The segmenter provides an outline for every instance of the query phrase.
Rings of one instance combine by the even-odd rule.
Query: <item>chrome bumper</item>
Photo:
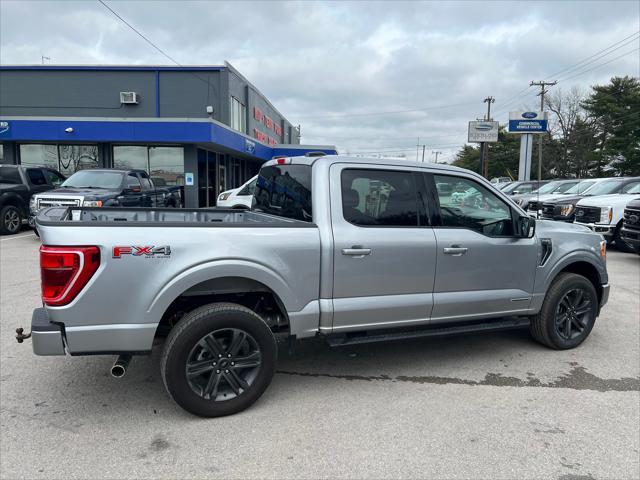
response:
[[[65,355],[65,350],[63,340],[62,327],[50,321],[47,311],[43,308],[38,308],[33,311],[31,326],[31,333],[32,345],[34,354],[42,356],[59,355]]]
[[[600,234],[606,237],[613,237],[614,233],[615,233],[616,225],[608,224],[599,224],[589,223],[575,222],[575,224],[584,226],[595,232]]]

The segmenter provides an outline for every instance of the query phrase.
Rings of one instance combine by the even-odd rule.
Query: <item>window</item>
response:
[[[231,109],[231,127],[235,130],[246,134],[246,107],[239,100],[234,97],[231,97],[230,107]]]
[[[95,145],[66,145],[62,144],[58,145],[40,144],[21,144],[19,147],[21,165],[44,166],[59,171],[66,175],[71,175],[77,171],[99,167],[98,147]]]
[[[241,196],[245,196],[252,195],[254,194],[257,181],[257,178],[252,181],[248,183],[239,191],[237,195]]]
[[[508,236],[513,234],[513,226],[510,207],[486,188],[473,180],[461,177],[434,175],[440,206],[441,223],[443,227],[467,228],[489,236]]]
[[[141,177],[140,182],[141,180],[142,189],[145,190],[153,190],[153,187],[149,178]]]
[[[141,146],[137,145],[123,146],[113,146],[114,167],[123,170],[136,169],[146,171],[156,182],[159,178],[166,185],[184,185],[184,152],[183,147],[171,146]]]
[[[137,187],[139,189],[141,188],[141,184],[138,178],[135,174],[128,174],[126,179],[127,187],[128,188],[133,188]]]
[[[17,167],[0,166],[0,183],[11,184],[22,184],[22,180],[19,172]]]
[[[257,181],[255,195],[256,201],[255,210],[278,216],[310,222],[312,221],[311,176],[311,165],[275,165],[261,168]]]
[[[47,185],[47,181],[41,169],[27,169],[27,175],[31,184],[35,186]]]
[[[44,171],[46,178],[47,176],[48,183],[52,184],[53,186],[57,187],[62,184],[65,180],[65,177],[60,174],[57,171],[53,170],[48,169],[44,170]]]
[[[621,193],[626,194],[631,194],[640,193],[640,182],[631,182],[623,187]]]
[[[595,180],[588,180],[584,181],[580,181],[569,188],[557,193],[575,194],[579,195],[585,193],[593,186],[597,183]]]
[[[117,169],[129,170],[130,169],[138,169],[147,171],[148,167],[148,146],[113,146],[113,155],[114,167]]]
[[[342,206],[344,219],[355,225],[362,226],[387,226],[414,227],[419,225],[416,189],[413,174],[409,172],[378,170],[344,169],[341,178]]]

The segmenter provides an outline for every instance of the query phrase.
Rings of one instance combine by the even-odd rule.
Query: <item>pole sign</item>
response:
[[[548,128],[548,112],[538,112],[528,111],[526,112],[510,112],[509,117],[509,133],[546,133]]]
[[[498,142],[498,137],[499,123],[495,121],[470,121],[468,128],[468,142],[482,143],[485,142]]]

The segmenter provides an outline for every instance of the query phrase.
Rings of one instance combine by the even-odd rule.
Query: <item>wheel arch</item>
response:
[[[600,273],[594,264],[585,260],[576,260],[565,265],[554,275],[553,280],[555,280],[561,273],[572,273],[580,275],[588,279],[597,292],[599,304],[602,300],[603,290],[601,277]]]

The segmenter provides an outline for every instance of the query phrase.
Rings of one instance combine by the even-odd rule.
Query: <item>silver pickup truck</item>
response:
[[[533,338],[548,347],[560,350],[575,347],[585,340],[609,294],[603,238],[584,227],[559,222],[535,221],[483,178],[467,170],[441,165],[336,156],[281,158],[266,162],[259,173],[251,211],[54,207],[41,211],[36,221],[43,241],[40,253],[43,305],[33,312],[31,332],[34,352],[39,355],[118,354],[111,374],[122,376],[132,355],[149,353],[154,345],[164,343],[160,369],[169,394],[184,409],[201,416],[221,416],[241,411],[256,401],[269,385],[276,367],[276,337],[288,338],[292,347],[295,339],[323,335],[334,345],[529,326]],[[19,332],[18,341],[29,336]]]

